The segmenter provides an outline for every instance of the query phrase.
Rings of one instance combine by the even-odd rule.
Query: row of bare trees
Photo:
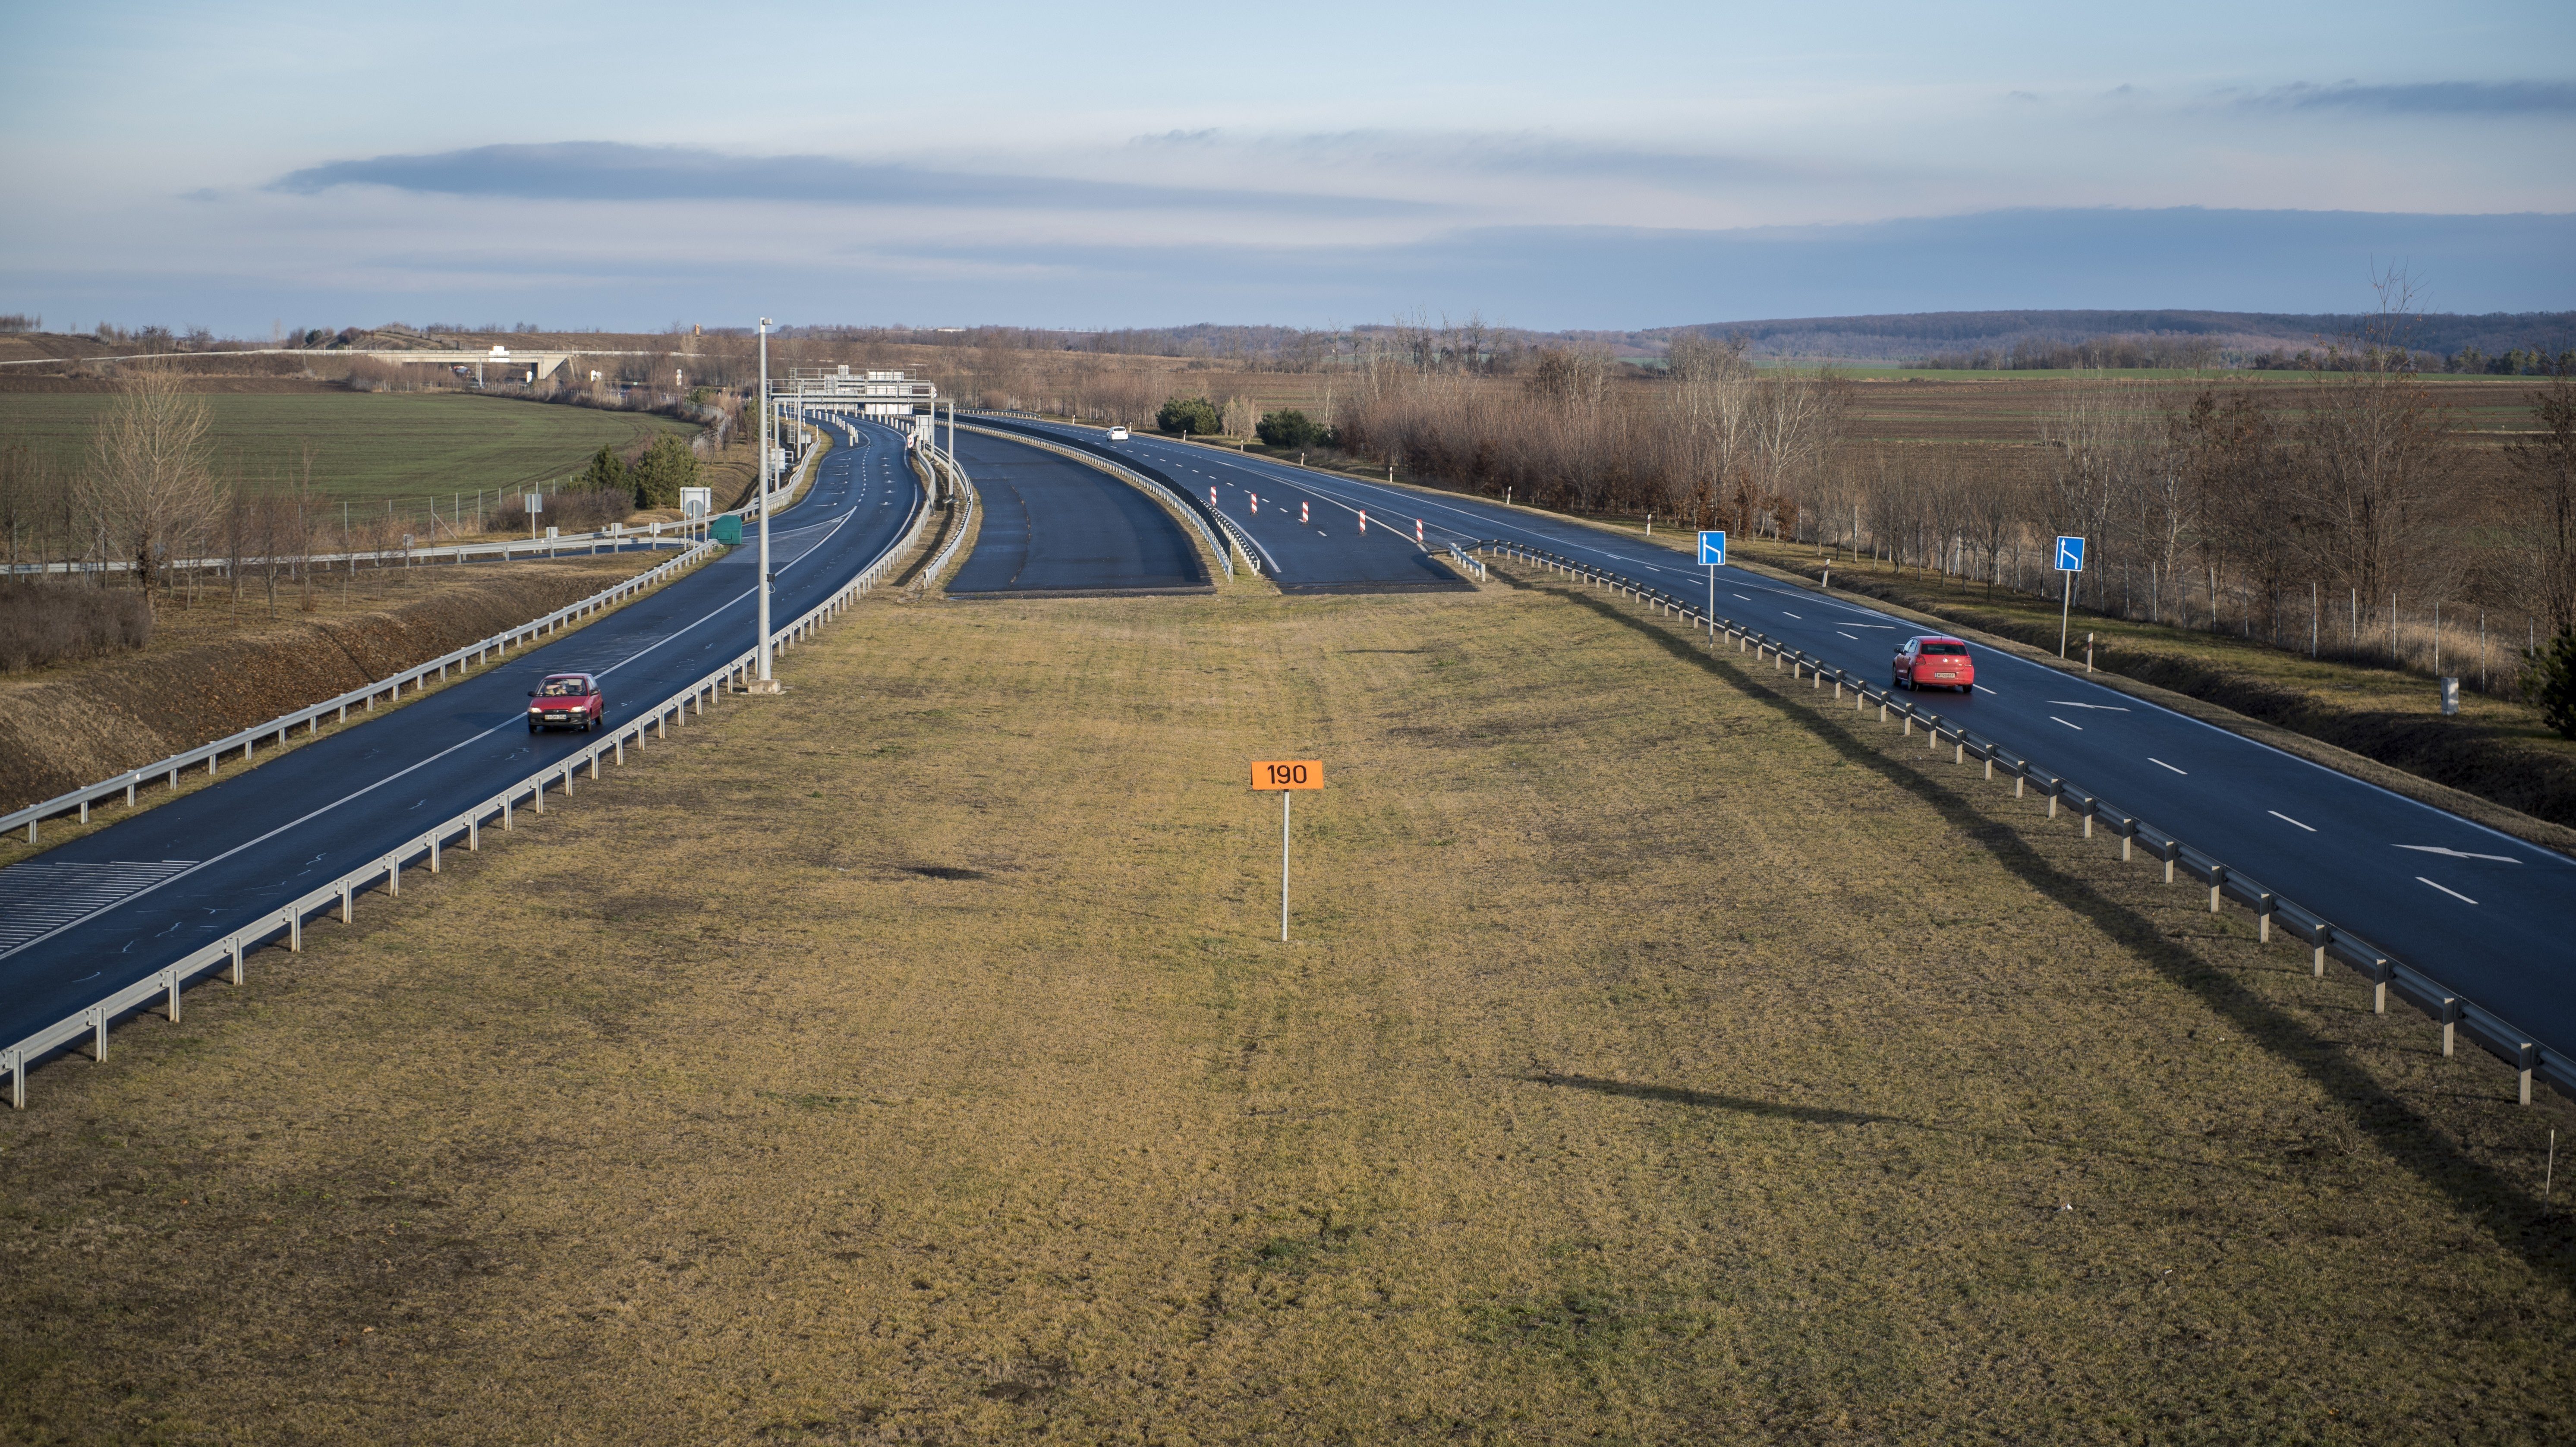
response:
[[[1590,513],[1650,514],[1673,523],[1818,544],[1988,587],[2054,594],[2053,535],[2082,535],[2092,544],[2075,601],[2103,613],[2239,634],[2316,652],[2434,666],[2500,692],[2513,688],[2525,645],[2576,628],[2576,382],[2550,379],[2531,398],[2537,428],[2501,450],[2465,431],[2405,348],[2364,340],[2304,384],[2190,392],[2146,381],[2070,381],[2019,448],[1929,442],[1862,446],[1845,438],[1851,388],[1832,374],[1752,367],[1736,345],[1678,338],[1661,380],[1618,382],[1606,356],[1576,349],[1541,349],[1505,380],[1439,361],[1421,347],[1368,358],[1330,414],[1344,450],[1444,486]]]

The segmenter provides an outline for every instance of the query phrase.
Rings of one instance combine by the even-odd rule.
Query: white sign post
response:
[[[2055,541],[2055,568],[2065,576],[2065,588],[2061,611],[2061,658],[2066,657],[2068,646],[2068,625],[2071,612],[2071,595],[2074,578],[2083,570],[2086,545],[2084,537],[2058,536]]]
[[[532,540],[536,539],[538,519],[543,510],[543,494],[532,492],[523,495],[523,511],[529,516]]]
[[[1707,616],[1713,649],[1716,636],[1716,626],[1714,604],[1716,568],[1725,565],[1727,534],[1722,530],[1703,530],[1698,533],[1698,560],[1708,571],[1708,601]]]

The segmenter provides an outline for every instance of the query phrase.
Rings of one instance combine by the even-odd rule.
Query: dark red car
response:
[[[1927,635],[1911,639],[1896,652],[1893,662],[1893,685],[1900,688],[1951,688],[1967,693],[1974,685],[1975,671],[1966,643],[1953,638]]]
[[[595,677],[587,674],[563,673],[549,675],[528,695],[532,699],[527,718],[529,730],[533,733],[545,728],[573,728],[586,732],[604,723],[604,700]]]

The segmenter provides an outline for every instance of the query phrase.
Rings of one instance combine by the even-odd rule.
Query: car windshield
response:
[[[1963,645],[1947,642],[1931,642],[1920,645],[1919,652],[1924,655],[1952,655],[1965,656],[1966,650]]]
[[[556,679],[547,681],[539,690],[539,696],[552,698],[559,697],[579,697],[588,695],[588,688],[581,679]]]

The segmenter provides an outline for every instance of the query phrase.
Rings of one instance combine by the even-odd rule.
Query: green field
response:
[[[262,489],[300,471],[307,444],[312,448],[314,488],[330,498],[377,504],[389,499],[406,515],[434,495],[444,516],[454,493],[507,492],[570,475],[604,442],[628,450],[665,431],[687,434],[693,429],[669,418],[447,393],[369,393],[318,391],[299,393],[213,393],[204,397],[214,421],[216,466],[237,485]],[[0,438],[28,440],[63,469],[81,466],[96,419],[113,398],[109,393],[0,393]]]

